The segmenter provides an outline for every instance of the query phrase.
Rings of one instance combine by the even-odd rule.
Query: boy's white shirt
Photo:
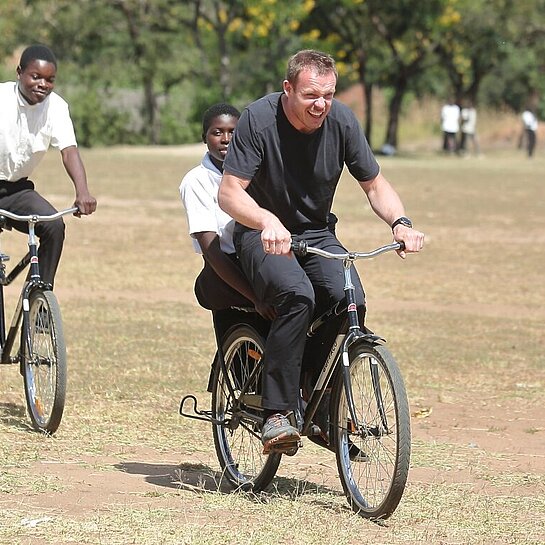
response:
[[[235,253],[233,238],[234,220],[218,206],[218,192],[222,174],[211,161],[209,153],[207,151],[200,165],[190,170],[183,178],[179,188],[182,201],[186,211],[189,229],[195,251],[202,254],[202,250],[194,235],[199,232],[214,232],[219,236],[221,250],[228,254]]]
[[[50,146],[55,147],[61,150],[67,147],[77,145],[72,122],[70,117],[68,105],[60,96],[53,92],[43,102],[32,105],[28,104],[19,91],[17,82],[0,83],[0,179],[11,181],[30,176],[45,154]]]

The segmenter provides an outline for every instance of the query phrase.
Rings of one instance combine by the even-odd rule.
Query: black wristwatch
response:
[[[413,228],[412,222],[410,219],[404,216],[402,216],[395,220],[391,226],[392,231],[396,226],[400,224],[409,228]]]

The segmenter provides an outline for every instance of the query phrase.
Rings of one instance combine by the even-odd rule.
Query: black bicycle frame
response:
[[[348,407],[354,431],[360,429],[360,424],[357,417],[353,396],[350,374],[349,348],[355,343],[363,341],[373,344],[382,344],[386,341],[380,337],[371,333],[364,332],[360,326],[354,287],[351,275],[352,262],[350,257],[343,262],[345,285],[345,298],[346,306],[341,306],[340,302],[335,304],[325,313],[314,321],[309,328],[309,335],[314,334],[320,326],[334,317],[346,312],[347,318],[345,325],[335,339],[309,399],[305,412],[305,423],[302,431],[303,435],[308,433],[312,424],[311,422],[338,365],[340,359],[340,365]],[[378,378],[377,370],[372,368],[371,373],[377,402],[384,426],[386,427],[385,414]]]
[[[2,351],[1,364],[9,364],[17,362],[10,358],[11,350],[13,346],[21,319],[23,320],[23,331],[28,331],[27,327],[29,316],[29,300],[30,294],[36,287],[46,288],[50,286],[41,281],[39,269],[38,246],[34,230],[36,221],[29,221],[29,240],[28,244],[29,250],[25,256],[17,263],[11,272],[7,276],[5,273],[6,268],[5,263],[10,257],[4,254],[0,254],[0,348]],[[6,335],[5,313],[4,300],[4,287],[12,283],[30,263],[30,268],[28,278],[22,289],[21,295],[18,301],[9,330]],[[27,335],[25,340],[28,349],[30,341]]]
[[[345,300],[346,306],[342,301],[336,303],[311,323],[307,331],[307,336],[312,337],[322,325],[346,312],[347,316],[346,322],[336,337],[328,354],[306,406],[302,434],[308,436],[312,423],[312,419],[338,366],[341,368],[342,378],[352,425],[352,431],[359,431],[363,430],[357,416],[353,396],[350,374],[350,368],[349,349],[356,343],[364,341],[372,345],[384,344],[384,339],[370,332],[363,331],[360,325],[355,294],[355,288],[352,281],[351,269],[357,255],[349,253],[343,262]],[[213,418],[210,411],[201,411],[197,409],[197,401],[194,395],[187,395],[182,400],[180,406],[180,414],[192,418],[210,421],[215,424],[226,425],[228,421],[219,421]],[[370,372],[378,408],[384,428],[388,430],[377,367],[371,363]],[[214,323],[214,329],[218,351],[218,357],[215,364],[220,366],[223,374],[226,378],[226,385],[232,399],[236,399],[234,388],[229,379],[218,329]],[[245,404],[244,393],[254,378],[260,366],[260,362],[256,362],[256,366],[245,384],[241,386],[242,390],[238,398],[240,404]],[[191,399],[194,405],[193,410],[198,416],[191,415],[183,411],[183,406],[186,399]],[[303,256],[306,252],[306,243],[298,242],[292,247],[296,253]],[[249,406],[257,406],[253,398],[254,403],[248,403]],[[254,419],[255,415],[246,414]],[[242,408],[238,406],[234,410]]]

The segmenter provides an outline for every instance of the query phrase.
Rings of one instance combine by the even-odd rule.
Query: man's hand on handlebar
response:
[[[404,242],[404,249],[396,250],[399,256],[404,259],[407,253],[415,253],[422,250],[424,242],[424,234],[416,229],[407,227],[401,224],[396,226],[393,231],[394,239],[397,242]]]
[[[261,232],[261,240],[263,245],[263,249],[265,253],[273,255],[287,255],[291,253],[291,234],[276,217],[272,216],[267,223]]]

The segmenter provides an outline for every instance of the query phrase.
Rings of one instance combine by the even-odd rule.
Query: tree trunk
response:
[[[232,90],[230,74],[230,57],[228,53],[228,48],[225,31],[222,27],[218,37],[220,58],[219,75],[219,81],[223,100],[228,101],[232,94]]]
[[[362,50],[357,53],[358,65],[358,78],[363,90],[363,110],[365,131],[365,135],[370,146],[371,146],[371,138],[373,117],[372,116],[372,84],[367,84],[366,80],[367,70],[367,59]]]
[[[148,125],[145,129],[145,134],[146,134],[150,144],[157,145],[160,140],[159,116],[157,98],[153,90],[153,80],[149,78],[145,78],[143,82],[144,88],[144,103],[145,113],[144,118],[148,120]]]
[[[371,147],[372,129],[373,120],[372,107],[372,95],[373,85],[369,84],[364,86],[365,106],[365,134],[370,147]]]
[[[402,103],[407,87],[407,82],[405,78],[397,80],[394,93],[389,103],[389,116],[386,133],[385,143],[394,147],[397,148],[398,138],[398,129]]]

